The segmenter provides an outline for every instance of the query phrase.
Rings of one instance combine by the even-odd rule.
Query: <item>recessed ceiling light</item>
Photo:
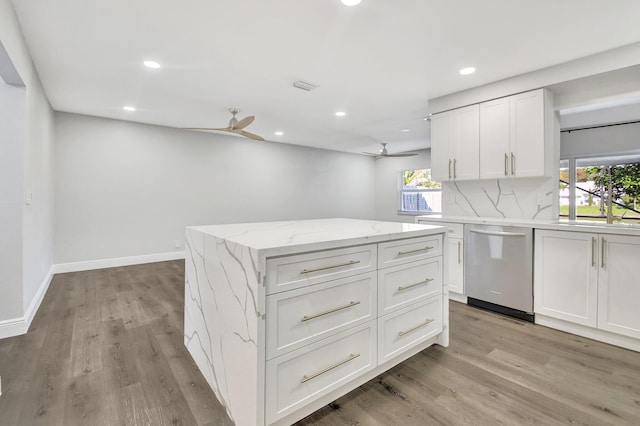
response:
[[[346,116],[346,112],[342,111],[339,111],[334,114],[339,117],[343,117]]]
[[[476,70],[476,68],[472,67],[467,67],[462,69],[458,72],[462,75],[468,75],[474,73]]]
[[[136,108],[132,106],[125,106],[122,108],[126,111],[131,112],[135,112],[136,110]]]
[[[281,131],[276,131],[275,134],[277,136],[283,136],[284,133]]]
[[[149,60],[145,60],[147,61],[144,61],[144,65],[149,68],[156,69],[157,69],[161,67],[159,63],[154,61]]]
[[[342,4],[348,6],[354,6],[358,5],[361,1],[362,0],[341,0]]]
[[[410,129],[404,128],[406,129],[401,129],[400,132],[405,133],[407,133],[411,131]]]

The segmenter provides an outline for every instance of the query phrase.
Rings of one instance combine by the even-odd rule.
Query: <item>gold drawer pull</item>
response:
[[[350,354],[350,356],[346,359],[337,363],[326,368],[321,371],[311,375],[311,376],[304,375],[301,380],[302,381],[299,382],[304,383],[315,378],[336,368],[351,361],[356,358],[360,356],[360,354]]]
[[[402,331],[398,332],[398,336],[403,336],[429,324],[435,320],[431,319],[427,319],[426,321],[411,328],[411,329],[404,331]]]
[[[433,278],[428,278],[424,280],[407,286],[399,286],[397,290],[398,291],[402,291],[418,286],[428,283],[434,280]]]
[[[360,263],[360,261],[358,260],[353,260],[348,262],[340,264],[313,269],[303,269],[300,273],[301,275],[329,269],[331,269],[345,266],[349,266],[351,265]]]
[[[340,307],[329,310],[316,314],[309,316],[305,316],[299,321],[304,322],[329,314],[352,307],[361,303],[360,301],[354,302],[353,301],[348,304]]]
[[[432,249],[435,247],[430,246],[426,246],[426,247],[419,249],[407,251],[400,251],[398,252],[398,256],[400,256],[414,253],[423,251],[427,251]]]

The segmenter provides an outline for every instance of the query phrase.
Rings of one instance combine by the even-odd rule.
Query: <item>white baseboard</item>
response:
[[[149,263],[173,260],[185,259],[185,251],[172,252],[98,260],[56,264],[52,265],[29,305],[24,316],[0,321],[0,339],[21,335],[27,333],[30,325],[48,289],[54,274],[82,271],[114,267]]]
[[[185,251],[177,251],[175,252],[170,252],[117,258],[86,261],[57,264],[54,265],[54,273],[62,273],[83,271],[115,267],[158,262],[165,261],[183,259],[185,258]]]
[[[26,334],[35,315],[48,289],[53,277],[54,266],[52,266],[47,273],[27,309],[24,316],[8,320],[0,321],[0,339],[10,337]]]
[[[457,293],[455,293],[450,291],[449,294],[449,299],[452,300],[462,303],[467,304],[467,296]]]
[[[535,314],[535,321],[536,324],[560,330],[565,332],[584,337],[621,347],[638,352],[640,352],[640,339],[637,339],[577,324],[539,314]]]

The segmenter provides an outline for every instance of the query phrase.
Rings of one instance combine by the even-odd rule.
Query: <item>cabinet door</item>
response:
[[[452,179],[452,172],[450,162],[452,160],[450,154],[451,146],[453,142],[452,137],[453,122],[452,121],[452,111],[436,114],[431,117],[431,171],[432,179],[438,181],[444,181]]]
[[[480,159],[480,179],[486,179],[493,178],[495,179],[508,177],[510,173],[510,150],[509,146],[510,132],[510,98],[502,98],[496,100],[480,104],[480,147],[479,151]]]
[[[640,294],[640,276],[638,266],[640,258],[640,237],[635,237],[611,235],[600,235],[600,271],[598,309],[598,328],[640,339],[640,312],[639,308]]]
[[[595,327],[597,320],[597,236],[593,234],[577,232],[545,231],[535,230],[534,280],[534,310],[536,314],[540,314],[588,326]]]
[[[449,280],[448,285],[449,291],[460,294],[464,294],[463,277],[464,276],[463,261],[462,257],[464,252],[463,240],[459,238],[449,238],[448,247],[448,278]]]
[[[479,179],[479,105],[475,104],[467,107],[454,110],[454,118],[453,139],[454,139],[452,156],[454,161],[453,168],[453,179],[458,180]]]
[[[509,157],[512,176],[527,177],[544,176],[544,153],[545,149],[544,138],[545,134],[544,105],[544,93],[542,88],[534,91],[516,95],[510,97],[510,150]]]

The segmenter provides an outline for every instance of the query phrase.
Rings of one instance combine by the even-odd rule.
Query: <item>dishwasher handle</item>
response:
[[[470,232],[494,236],[516,237],[525,237],[528,235],[525,233],[516,232],[494,231],[488,231],[477,229],[470,229]]]

